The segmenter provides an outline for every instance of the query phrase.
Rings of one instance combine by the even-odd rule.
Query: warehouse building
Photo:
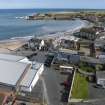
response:
[[[36,62],[32,62],[27,59],[27,57],[18,56],[6,54],[0,54],[0,90],[7,91],[5,92],[18,91],[31,92],[33,88],[36,84],[38,80],[44,69],[44,68],[43,64]]]

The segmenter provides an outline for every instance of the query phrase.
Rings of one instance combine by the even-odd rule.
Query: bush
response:
[[[95,72],[96,71],[95,67],[92,66],[82,62],[79,64],[79,68],[84,71],[89,72]]]

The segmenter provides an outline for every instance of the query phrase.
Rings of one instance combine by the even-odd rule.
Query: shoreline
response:
[[[26,43],[27,43],[27,41],[35,37],[37,38],[47,40],[52,39],[56,40],[54,39],[58,39],[62,37],[65,37],[65,35],[68,36],[73,36],[73,33],[78,31],[82,28],[87,27],[85,28],[91,27],[94,25],[90,22],[85,20],[86,21],[82,20],[80,21],[82,22],[80,26],[73,28],[70,29],[62,32],[63,31],[52,33],[54,34],[50,34],[50,33],[46,35],[38,36],[31,36],[17,37],[13,37],[9,39],[1,40],[0,41],[0,54],[1,52],[4,53],[11,53],[11,51],[14,51],[19,48]]]
[[[79,26],[73,29],[70,29],[62,32],[60,31],[61,32],[56,32],[53,34],[49,34],[41,36],[39,36],[36,38],[43,39],[54,39],[58,38],[63,37],[66,35],[66,36],[70,36],[71,35],[72,37],[74,32],[78,32],[81,28],[88,28],[93,26],[94,24],[90,22],[85,20],[81,20],[83,23]]]
[[[94,26],[92,25],[94,24],[86,20],[77,19],[75,20],[80,20],[82,22],[79,26],[70,28],[69,30],[62,31],[49,33],[47,34],[43,34],[42,36],[42,34],[38,36],[31,35],[27,36],[17,37],[19,36],[8,38],[10,39],[4,39],[0,40],[0,43],[10,42],[14,41],[18,41],[16,40],[21,41],[27,41],[32,38],[36,37],[37,38],[42,38],[48,36],[50,36],[55,37],[53,36],[54,34],[56,38],[56,34],[62,33],[66,34],[64,33],[70,33],[71,34],[75,32],[80,30],[81,28],[85,28],[86,26],[86,28]]]

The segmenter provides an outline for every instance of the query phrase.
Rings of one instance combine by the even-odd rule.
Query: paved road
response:
[[[105,105],[105,100],[99,100],[95,102],[82,102],[70,104],[68,105]]]
[[[59,73],[61,72],[53,70],[50,68],[45,67],[44,69],[45,69],[43,73],[42,78],[38,81],[41,81],[42,79],[43,89],[42,91],[46,92],[44,93],[46,100],[49,105],[65,105],[65,103],[62,103],[61,98],[62,93],[60,93],[64,90],[64,86],[59,85],[66,80],[68,76],[69,75],[63,75]],[[43,52],[39,52],[36,57],[35,55],[32,59],[33,60],[35,60],[39,62],[44,63],[45,59],[46,59],[45,54],[47,53]]]
[[[63,105],[59,103],[61,103],[61,92],[59,92],[63,90],[63,87],[59,84],[62,82],[67,79],[65,78],[67,77],[62,78],[64,77],[60,76],[59,72],[54,71],[50,69],[46,68],[45,72],[43,74],[46,85],[48,95],[50,103],[50,105]]]
[[[95,88],[95,85],[97,84],[93,83],[89,83],[89,99],[100,99],[105,98],[105,89],[99,88]]]
[[[40,50],[35,57],[34,55],[31,59],[31,60],[36,61],[41,63],[45,63],[44,62],[46,58],[46,56],[44,56],[48,53],[44,52],[40,52]]]

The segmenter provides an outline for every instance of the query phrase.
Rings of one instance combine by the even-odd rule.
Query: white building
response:
[[[25,75],[23,79],[20,83],[20,90],[22,91],[26,91],[31,92],[34,87],[36,84],[38,80],[44,69],[44,65],[43,65],[40,63],[34,62],[34,63],[31,69],[29,70],[28,71],[26,75]]]
[[[44,40],[34,38],[30,40],[29,39],[28,46],[29,48],[37,50],[41,50],[43,46],[44,48],[45,44]]]
[[[36,62],[33,63],[29,61],[26,57],[18,56],[6,54],[0,54],[0,89],[2,89],[6,91],[10,91],[14,90],[18,91],[31,92],[33,88],[36,84],[38,80],[44,69],[44,68],[43,64]]]

